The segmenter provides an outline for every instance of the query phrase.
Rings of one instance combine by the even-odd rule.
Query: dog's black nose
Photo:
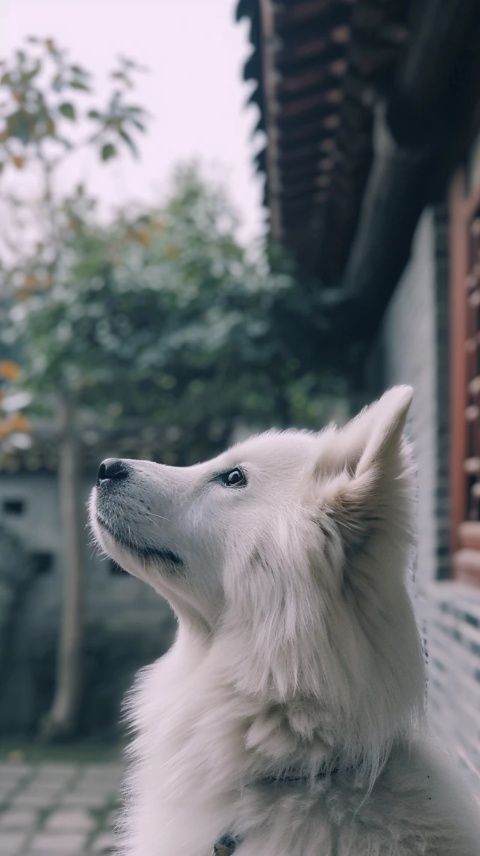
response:
[[[98,472],[98,483],[108,479],[117,480],[125,479],[128,475],[128,468],[123,460],[114,458],[106,458],[100,465]]]

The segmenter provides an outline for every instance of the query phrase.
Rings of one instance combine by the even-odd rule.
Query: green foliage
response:
[[[89,71],[82,66],[71,62],[67,51],[59,47],[54,40],[29,37],[24,47],[16,51],[12,59],[0,61],[0,171],[10,167],[22,169],[39,160],[53,169],[71,152],[76,152],[83,146],[93,146],[102,160],[116,157],[125,146],[136,155],[135,135],[146,130],[147,113],[139,106],[130,102],[129,95],[135,75],[141,68],[130,59],[120,58],[110,75],[111,86],[105,104],[92,103],[94,80]],[[79,138],[77,126],[82,130]]]
[[[0,261],[4,289],[0,337],[8,355],[19,359],[23,368],[23,387],[33,396],[33,411],[53,416],[60,398],[68,397],[75,404],[80,431],[94,443],[110,436],[116,454],[149,449],[168,461],[194,460],[226,444],[236,428],[295,423],[317,426],[323,417],[326,391],[331,391],[330,379],[318,373],[322,345],[310,298],[281,259],[253,257],[236,241],[236,217],[223,191],[202,178],[198,168],[190,166],[177,171],[170,196],[160,209],[125,210],[107,223],[98,216],[96,202],[81,184],[68,196],[60,196],[54,182],[61,162],[85,145],[97,152],[101,162],[107,162],[125,150],[137,154],[136,135],[144,131],[147,112],[129,101],[137,64],[124,58],[111,75],[113,89],[104,107],[96,103],[91,73],[71,60],[52,40],[29,39],[28,49],[17,51],[13,62],[0,64],[0,89],[5,97],[0,116],[0,160],[6,168],[37,168],[43,179],[42,194],[33,207],[30,200],[9,196],[9,218],[18,240],[5,241]]]
[[[12,307],[4,342],[22,347],[23,360],[30,387],[45,409],[60,391],[74,397],[87,423],[98,431],[116,434],[119,425],[126,435],[133,433],[139,445],[147,443],[169,460],[192,460],[227,442],[235,426],[319,421],[321,402],[318,380],[302,371],[297,357],[292,356],[292,336],[283,341],[271,323],[279,325],[282,313],[288,313],[288,324],[292,325],[292,307],[287,301],[294,291],[292,278],[284,273],[273,274],[261,260],[251,260],[234,237],[235,217],[223,193],[204,184],[195,168],[178,172],[171,196],[162,209],[121,214],[114,222],[102,226],[91,207],[77,214],[77,227],[64,246],[53,284]]]

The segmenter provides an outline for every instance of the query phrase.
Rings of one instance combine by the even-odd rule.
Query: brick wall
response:
[[[480,590],[454,582],[443,582],[432,587],[424,599],[423,610],[428,626],[429,650],[429,707],[431,724],[442,745],[449,747],[454,751],[470,779],[473,790],[480,802]]]
[[[375,386],[384,388],[395,383],[411,383],[416,391],[408,428],[414,442],[418,474],[418,553],[416,569],[416,603],[418,618],[426,637],[429,682],[428,691],[430,721],[432,729],[446,747],[450,746],[459,761],[467,769],[474,790],[480,801],[480,728],[478,714],[480,707],[480,591],[448,580],[450,523],[448,477],[449,451],[448,256],[447,225],[445,209],[439,208],[425,212],[418,227],[410,263],[398,285],[386,314],[381,333],[371,355],[369,374]]]

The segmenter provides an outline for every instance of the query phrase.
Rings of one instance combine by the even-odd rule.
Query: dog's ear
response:
[[[369,535],[385,529],[385,523],[406,527],[410,509],[410,455],[402,434],[413,393],[412,387],[398,386],[389,390],[377,401],[365,409],[336,434],[343,471],[322,483],[322,505],[329,516],[335,521],[350,544],[355,544]]]
[[[342,428],[336,433],[336,444],[342,464],[350,473],[359,475],[370,465],[376,461],[379,463],[388,453],[389,448],[395,448],[401,437],[409,408],[414,393],[410,386],[396,386],[387,391],[380,399],[365,408]]]
[[[398,386],[390,389],[376,402],[369,407],[357,418],[364,432],[359,459],[355,469],[355,476],[360,476],[372,467],[381,467],[386,464],[390,455],[395,455],[399,450],[406,419],[413,395],[413,389],[409,386]],[[355,427],[355,418],[346,428],[347,434]]]

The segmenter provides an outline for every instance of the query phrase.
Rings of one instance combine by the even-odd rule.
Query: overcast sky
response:
[[[71,51],[72,59],[84,64],[101,78],[119,53],[128,55],[148,66],[150,72],[140,80],[137,100],[154,114],[149,133],[141,142],[142,160],[136,163],[127,157],[102,169],[85,160],[80,168],[104,200],[117,204],[132,199],[159,199],[168,185],[168,177],[175,163],[197,156],[225,181],[243,222],[242,238],[251,239],[261,231],[260,187],[251,167],[254,146],[249,136],[256,119],[255,108],[244,109],[249,87],[241,80],[242,63],[249,51],[245,25],[234,24],[234,0],[0,0],[0,54],[7,55],[17,46],[25,35],[51,36]],[[64,179],[72,182],[73,170]]]

